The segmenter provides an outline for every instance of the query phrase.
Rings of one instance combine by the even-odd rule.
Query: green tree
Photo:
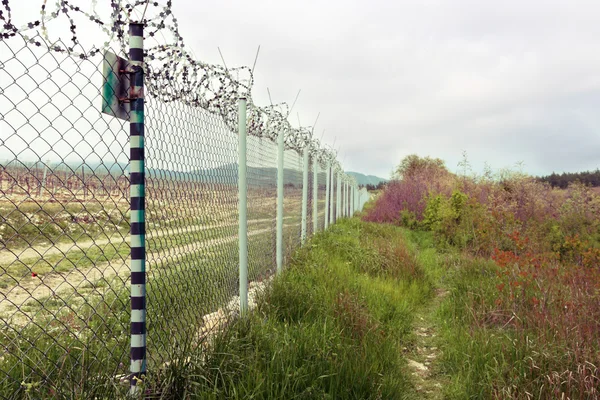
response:
[[[428,156],[424,157],[420,157],[414,153],[404,158],[392,174],[392,178],[399,180],[412,177],[420,174],[433,175],[439,173],[448,173],[448,171],[443,160],[436,158],[432,158]]]

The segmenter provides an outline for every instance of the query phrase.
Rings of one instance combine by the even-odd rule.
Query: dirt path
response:
[[[50,273],[41,277],[22,280],[19,285],[0,290],[0,316],[10,314],[13,323],[18,325],[27,319],[22,311],[17,312],[24,304],[34,300],[39,301],[51,297],[68,304],[75,298],[79,296],[78,290],[85,286],[90,287],[95,287],[96,283],[102,279],[106,281],[107,288],[120,284],[125,285],[129,279],[130,266],[128,258],[103,263],[81,270],[76,269],[63,273]],[[190,253],[191,248],[189,244],[150,253],[147,260],[167,260],[171,263],[177,261]],[[201,242],[193,248],[193,252],[201,252],[220,245],[231,243],[237,241],[237,235],[225,238],[217,238]],[[272,228],[259,229],[247,233],[250,237],[270,232]]]
[[[435,313],[443,298],[448,293],[443,290],[437,288],[434,298],[416,312],[413,333],[414,337],[414,341],[410,347],[405,348],[405,356],[407,359],[408,366],[415,380],[416,385],[416,389],[419,395],[419,399],[425,399],[434,400],[443,399],[443,388],[446,382],[445,378],[440,372],[438,360],[441,354],[435,318]]]
[[[129,234],[126,230],[120,234],[116,234],[110,237],[100,238],[93,240],[88,240],[77,242],[69,242],[46,245],[40,245],[29,247],[25,249],[9,250],[0,250],[0,265],[8,265],[18,260],[30,265],[43,258],[58,254],[66,255],[70,251],[84,251],[94,246],[104,246],[110,243],[115,244],[119,244],[125,242],[129,242]],[[185,228],[154,228],[148,229],[147,239],[162,237],[177,234],[188,233],[223,227],[237,226],[237,222],[232,224],[204,225],[190,226]],[[273,219],[261,219],[249,220],[248,223],[253,224],[271,221]]]

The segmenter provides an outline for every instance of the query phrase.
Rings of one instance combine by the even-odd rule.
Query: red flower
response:
[[[31,274],[32,277],[37,277],[38,276],[37,273],[33,272]]]

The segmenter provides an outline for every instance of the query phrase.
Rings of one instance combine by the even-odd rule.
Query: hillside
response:
[[[385,182],[388,180],[383,178],[382,178],[372,175],[366,175],[356,172],[346,171],[346,175],[347,174],[354,177],[359,185],[365,185],[369,184],[377,186],[380,182]]]

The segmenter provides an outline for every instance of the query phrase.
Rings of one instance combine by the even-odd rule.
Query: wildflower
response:
[[[537,306],[539,304],[539,300],[534,296],[531,300],[534,306]]]

